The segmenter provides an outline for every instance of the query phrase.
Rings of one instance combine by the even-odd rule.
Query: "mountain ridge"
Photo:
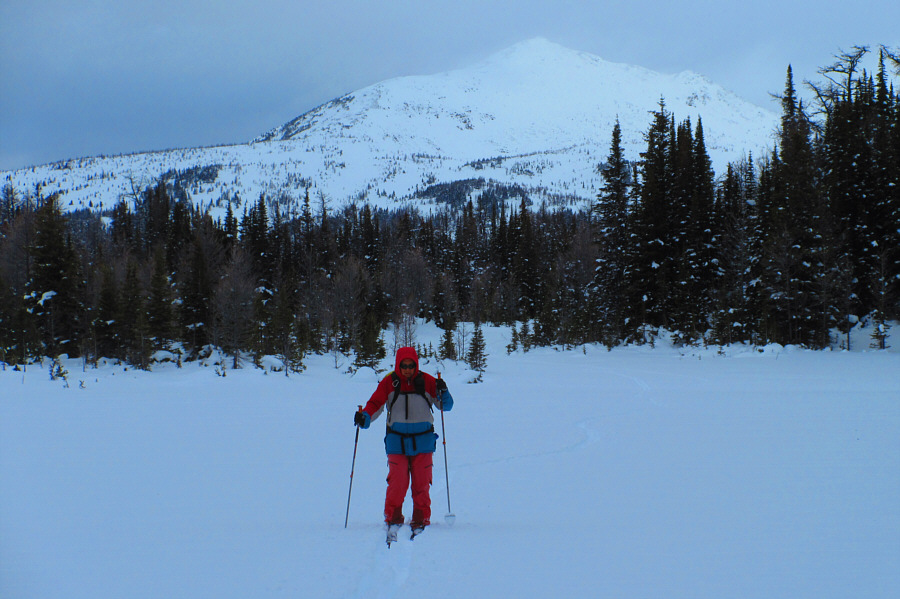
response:
[[[214,210],[236,201],[254,200],[262,194],[294,204],[308,190],[338,206],[362,200],[389,208],[405,202],[421,202],[428,185],[478,178],[523,188],[537,200],[576,203],[592,200],[601,183],[596,167],[607,157],[613,123],[620,120],[626,157],[635,160],[643,149],[643,136],[661,100],[677,120],[703,121],[706,145],[718,173],[748,152],[758,155],[770,147],[778,116],[749,103],[691,70],[667,76],[638,66],[609,62],[589,53],[569,49],[540,37],[513,45],[467,67],[430,75],[411,75],[382,81],[330,100],[244,144],[77,159],[3,173],[2,178],[19,189],[40,184],[47,194],[58,190],[69,207],[108,208],[138,185],[150,184],[165,173],[217,167],[217,178],[192,184],[187,190],[195,202]]]

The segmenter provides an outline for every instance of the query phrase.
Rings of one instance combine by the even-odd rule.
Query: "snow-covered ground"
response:
[[[507,329],[488,329],[488,368],[482,384],[467,384],[474,374],[455,362],[424,364],[426,371],[442,370],[457,403],[445,419],[453,526],[446,525],[447,495],[442,452],[435,455],[433,527],[412,543],[404,536],[389,550],[380,524],[386,471],[380,420],[360,434],[348,528],[344,528],[354,435],[352,413],[373,391],[378,378],[370,369],[347,375],[345,358],[310,357],[306,372],[288,377],[250,367],[217,376],[214,365],[157,365],[151,374],[109,365],[83,370],[79,361],[66,362],[67,380],[50,381],[49,365],[0,371],[0,597],[7,599],[365,597],[894,598],[900,593],[900,352],[868,350],[862,335],[852,351],[814,352],[782,347],[679,350],[670,347],[553,349],[506,355]],[[422,325],[418,341],[437,340],[437,331]]]

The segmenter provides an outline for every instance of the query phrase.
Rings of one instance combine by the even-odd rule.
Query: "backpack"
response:
[[[420,371],[413,380],[413,391],[404,392],[400,390],[401,384],[400,378],[396,373],[391,372],[392,384],[395,390],[393,396],[389,401],[386,407],[387,412],[386,424],[386,434],[392,434],[400,437],[400,446],[404,455],[412,455],[419,452],[419,442],[425,442],[424,451],[434,451],[434,442],[436,438],[433,425],[428,430],[414,433],[406,433],[397,431],[387,424],[391,420],[390,415],[394,405],[401,394],[406,396],[406,414],[409,415],[409,394],[414,393],[426,398],[424,378]],[[412,453],[407,453],[407,441],[411,441],[411,447]],[[428,401],[429,408],[433,413],[433,405]],[[427,448],[430,441],[431,449]]]
[[[410,392],[404,392],[400,390],[401,386],[401,381],[399,376],[395,372],[391,372],[392,381],[392,385],[394,389],[394,395],[389,401],[387,408],[387,421],[389,421],[391,412],[396,401],[401,394],[406,395],[407,405],[407,414],[409,413],[408,406],[408,397]],[[414,392],[426,398],[424,378],[421,371],[416,374],[413,380]],[[429,403],[429,407],[433,410],[433,406]]]

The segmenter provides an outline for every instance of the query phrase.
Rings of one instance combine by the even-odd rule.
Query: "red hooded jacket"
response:
[[[408,408],[404,403],[403,410],[397,406],[388,406],[391,410],[391,415],[388,421],[388,426],[398,423],[406,423],[410,424],[427,422],[433,424],[434,420],[430,406],[441,408],[441,402],[438,396],[435,377],[419,370],[419,359],[414,347],[402,347],[397,352],[394,372],[390,373],[381,381],[364,408],[365,412],[370,416],[371,420],[375,420],[385,408],[386,404],[393,398],[395,391],[393,375],[396,373],[399,380],[400,397],[410,397],[415,398]],[[403,360],[412,360],[417,365],[411,378],[402,375],[399,365]],[[424,396],[420,395],[415,388],[414,381],[420,371],[424,382]]]

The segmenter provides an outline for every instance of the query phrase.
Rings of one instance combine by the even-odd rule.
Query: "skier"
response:
[[[431,509],[429,488],[432,481],[433,452],[436,448],[437,435],[434,428],[433,406],[448,411],[452,409],[453,400],[444,381],[419,370],[419,359],[414,347],[403,347],[397,350],[394,371],[382,380],[364,408],[354,414],[354,423],[365,430],[383,411],[387,412],[385,444],[389,467],[384,512],[385,522],[388,528],[388,544],[396,537],[396,532],[404,522],[402,507],[408,488],[412,484],[413,513],[410,522],[414,537],[430,524]]]

